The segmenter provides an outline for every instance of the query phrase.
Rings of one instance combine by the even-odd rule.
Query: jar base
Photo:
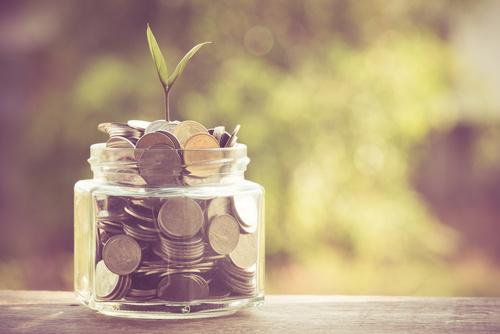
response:
[[[151,302],[138,302],[120,301],[116,302],[102,301],[92,301],[88,303],[83,302],[92,309],[106,315],[125,318],[148,319],[196,319],[226,316],[231,315],[242,309],[261,306],[264,301],[264,295],[243,299],[239,298],[235,299],[228,298],[217,300],[198,301],[189,303]]]

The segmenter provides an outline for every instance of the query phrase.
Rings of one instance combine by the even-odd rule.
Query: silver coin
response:
[[[136,141],[133,139],[131,139],[119,136],[115,136],[117,137],[111,137],[106,143],[106,147],[109,148],[117,148],[134,149]]]
[[[240,129],[240,125],[238,124],[233,131],[230,136],[230,137],[225,144],[224,148],[225,147],[231,147],[235,145],[237,141],[237,133],[238,133]]]
[[[166,120],[157,120],[152,122],[151,122],[145,130],[146,134],[157,131],[167,131],[171,133],[173,132],[176,127],[180,122],[176,121],[167,122]]]
[[[249,268],[255,264],[257,260],[258,249],[257,246],[257,234],[253,233],[254,234],[241,234],[237,245],[235,249],[229,254],[229,258],[234,265],[239,268],[244,269]]]
[[[102,253],[103,260],[109,270],[118,275],[126,275],[135,271],[139,265],[141,260],[142,254],[141,248],[137,242],[131,237],[127,235],[121,234],[120,235],[116,235],[110,238],[104,246]]]
[[[214,217],[218,215],[223,215],[230,214],[231,212],[231,201],[229,197],[216,197],[209,202],[206,212],[206,217],[208,222],[209,221]]]
[[[130,120],[126,123],[130,127],[141,131],[144,132],[146,128],[150,125],[151,122],[140,120]]]
[[[238,243],[240,235],[239,230],[239,224],[232,216],[228,215],[220,215],[212,218],[209,225],[207,233],[208,238],[210,246],[217,254],[224,255],[231,253],[236,247]]]
[[[256,231],[258,223],[258,213],[259,215],[256,198],[253,194],[242,193],[232,196],[232,208],[238,220],[244,229],[245,227],[247,232],[252,232]]]
[[[198,233],[202,226],[204,220],[203,217],[203,213],[198,203],[192,199],[185,197],[170,198],[164,203],[159,212],[158,217],[158,223],[161,230],[170,235],[181,238],[191,237]]]
[[[95,270],[95,293],[98,298],[109,298],[118,287],[119,281],[120,276],[110,271],[102,260],[97,263]]]
[[[156,120],[156,121],[149,122],[151,123],[146,127],[145,132],[145,134],[151,133],[156,131],[160,129],[163,125],[169,123],[165,120]]]

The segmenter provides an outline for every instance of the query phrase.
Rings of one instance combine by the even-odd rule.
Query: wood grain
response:
[[[98,314],[76,303],[71,292],[29,291],[0,291],[0,334],[17,333],[100,333],[105,334],[122,333],[272,333],[467,333],[500,333],[500,298],[445,298],[423,297],[368,297],[346,296],[267,296],[265,305],[260,309],[243,311],[232,316],[220,318],[193,320],[135,320],[110,317]]]

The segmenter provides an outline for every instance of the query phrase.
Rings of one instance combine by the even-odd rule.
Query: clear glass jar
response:
[[[90,164],[95,178],[76,182],[74,192],[75,290],[80,301],[101,313],[118,316],[142,318],[197,318],[231,314],[242,308],[262,304],[264,296],[264,189],[259,185],[244,179],[244,173],[249,162],[246,146],[241,144],[229,148],[194,150],[106,148],[105,144],[91,145]]]

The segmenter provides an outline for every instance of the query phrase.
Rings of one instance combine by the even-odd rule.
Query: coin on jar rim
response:
[[[174,150],[175,146],[173,142],[168,136],[161,132],[153,132],[143,135],[137,142],[135,147],[136,149],[135,156],[138,161],[145,150],[157,144],[163,144],[168,146]]]
[[[239,237],[238,243],[235,249],[229,254],[229,258],[234,265],[239,268],[244,269],[249,268],[256,263],[258,250],[257,247],[257,233],[252,233],[250,234],[241,234]]]
[[[256,228],[258,223],[258,210],[256,198],[251,194],[242,193],[233,196],[231,201],[233,210],[237,217],[239,222],[244,226],[250,228]]]
[[[157,131],[158,130],[164,125],[168,123],[166,120],[157,120],[150,122],[150,124],[146,127],[145,131],[145,135],[146,134]]]
[[[230,136],[230,137],[225,144],[224,148],[225,147],[231,147],[235,145],[237,140],[237,133],[239,132],[240,126],[239,124],[238,124],[233,131]]]
[[[217,197],[209,201],[206,212],[207,217],[207,221],[210,221],[214,216],[218,215],[222,215],[229,214],[231,211],[231,203],[229,197]]]
[[[190,198],[184,197],[169,198],[161,207],[158,216],[158,224],[160,229],[166,233],[175,237],[181,238],[192,237],[201,229],[204,221],[202,209],[196,201]]]
[[[225,132],[225,127],[223,126],[218,126],[214,128],[212,133],[211,133],[219,142],[220,143],[222,137]]]
[[[184,149],[187,140],[195,134],[199,133],[203,133],[208,134],[208,130],[201,124],[195,121],[188,120],[179,123],[172,132],[177,138]]]
[[[169,122],[165,120],[158,120],[151,122],[147,128],[145,130],[145,134],[157,131],[164,131],[173,132],[174,128],[181,122],[177,121],[171,121]]]
[[[98,298],[107,298],[113,294],[117,290],[119,283],[120,276],[114,273],[108,269],[104,262],[102,260],[97,263],[95,270],[95,284],[96,294]]]
[[[103,260],[109,270],[118,275],[126,275],[135,271],[140,264],[142,253],[140,245],[132,237],[122,234],[111,237],[104,246],[102,254]]]
[[[106,123],[102,123],[98,124],[98,130],[105,133],[108,133],[110,129],[115,128],[119,128],[128,127],[127,124],[123,123],[113,122],[104,122]]]
[[[173,149],[169,146],[164,144],[155,144],[141,154],[138,164],[139,172],[142,178],[150,185],[160,185],[177,184],[179,181],[179,177],[181,170],[181,159],[177,151]]]
[[[212,218],[209,225],[207,232],[208,240],[211,247],[215,252],[221,255],[225,255],[230,253],[234,250],[238,243],[240,234],[239,231],[239,224],[232,216],[228,215],[220,215]]]
[[[144,132],[146,128],[150,125],[151,122],[142,120],[129,120],[127,123],[128,126],[141,131]]]
[[[161,133],[169,138],[173,144],[174,148],[177,149],[181,149],[181,146],[177,138],[171,132],[163,130],[159,130],[156,132]]]
[[[106,147],[109,148],[123,148],[134,149],[135,147],[135,143],[136,143],[135,139],[122,137],[121,136],[117,136],[115,137],[111,137],[106,143]]]
[[[184,161],[187,169],[192,175],[202,177],[211,175],[218,172],[221,166],[217,161],[223,158],[223,154],[219,149],[219,142],[214,137],[207,133],[199,133],[193,135],[185,142],[184,149]]]

